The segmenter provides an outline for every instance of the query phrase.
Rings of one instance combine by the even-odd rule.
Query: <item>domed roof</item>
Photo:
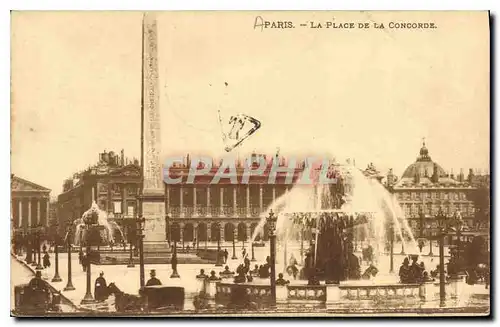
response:
[[[437,170],[438,177],[445,177],[446,173],[443,168],[436,163],[432,161],[427,148],[426,149],[425,140],[421,149],[420,150],[420,155],[417,157],[416,162],[407,167],[402,176],[402,178],[414,178],[417,173],[422,177],[432,177],[434,170],[436,166]]]

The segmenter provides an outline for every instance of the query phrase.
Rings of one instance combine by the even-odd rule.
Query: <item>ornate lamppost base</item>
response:
[[[176,270],[174,270],[170,277],[171,278],[180,278],[180,276]]]
[[[56,274],[52,279],[51,281],[54,282],[61,282],[62,280],[63,279],[59,276],[60,275],[56,273]]]
[[[43,270],[44,268],[39,264],[38,264],[35,269],[36,270]]]
[[[66,287],[62,290],[65,291],[70,291],[75,290],[75,288],[72,284],[71,281],[70,284],[69,282],[67,286],[66,284]]]
[[[95,301],[91,294],[88,293],[87,292],[81,302],[81,304],[90,304],[95,303]]]
[[[136,266],[132,263],[130,263],[126,266],[129,268],[133,268]]]

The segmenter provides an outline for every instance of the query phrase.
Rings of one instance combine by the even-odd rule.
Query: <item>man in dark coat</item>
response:
[[[50,260],[50,256],[49,256],[48,252],[45,251],[43,259],[43,267],[46,268],[51,266]]]
[[[35,277],[31,279],[28,285],[32,290],[35,290],[40,291],[38,290],[47,291],[48,293],[49,290],[45,281],[42,280],[42,275],[40,270],[37,270],[35,274]]]
[[[106,280],[105,280],[103,271],[101,272],[99,276],[95,281],[94,295],[97,302],[98,301],[104,301],[108,297],[107,286]]]
[[[151,278],[147,281],[146,286],[151,286],[162,285],[160,280],[156,278],[156,272],[155,270],[151,270],[150,275]]]
[[[399,272],[400,282],[403,283],[411,283],[411,269],[410,269],[408,257],[405,257],[403,263],[400,267]]]

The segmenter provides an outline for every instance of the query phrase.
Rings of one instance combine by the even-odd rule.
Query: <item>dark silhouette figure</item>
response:
[[[46,268],[51,266],[50,260],[50,256],[49,256],[48,252],[45,251],[43,258],[43,267]]]
[[[96,301],[103,301],[107,299],[108,295],[108,290],[106,281],[104,277],[103,278],[104,274],[102,271],[97,279],[96,277],[95,283],[94,294]]]
[[[402,283],[410,283],[411,276],[411,272],[409,264],[409,259],[406,257],[403,261],[403,262],[399,270],[399,275],[401,284]]]
[[[197,275],[196,278],[208,278],[208,277],[205,273],[204,269],[200,269],[200,274]]]
[[[147,281],[146,286],[153,286],[162,285],[161,281],[160,280],[156,278],[156,272],[155,270],[151,270],[150,275],[150,279]]]
[[[280,286],[284,286],[290,283],[289,281],[284,279],[282,273],[279,273],[278,278],[276,281],[276,285]]]
[[[41,271],[37,270],[35,274],[35,277],[32,278],[29,283],[28,286],[31,290],[38,291],[44,291],[48,292],[49,290],[45,281],[42,280],[42,278]]]
[[[228,258],[229,254],[226,248],[224,251],[224,256],[223,254],[224,259],[224,263],[227,263]]]
[[[210,273],[210,277],[208,279],[211,281],[216,281],[220,280],[220,278],[216,276],[216,272],[212,270]]]

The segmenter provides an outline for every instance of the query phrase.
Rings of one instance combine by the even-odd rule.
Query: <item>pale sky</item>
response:
[[[163,156],[198,153],[219,156],[224,153],[217,113],[218,109],[227,120],[231,114],[243,113],[259,119],[263,126],[237,150],[243,154],[254,150],[272,155],[278,146],[283,155],[322,155],[327,152],[340,158],[352,157],[363,169],[370,161],[385,174],[390,167],[399,174],[416,159],[424,136],[432,158],[446,170],[465,168],[489,169],[489,30],[487,13],[390,13],[326,12],[319,14],[310,12],[254,13],[177,12],[173,13],[157,13],[159,50],[160,100]],[[136,12],[26,12],[12,14],[12,173],[51,189],[53,197],[61,192],[63,180],[97,161],[99,152],[125,149],[126,156],[140,158],[141,34],[142,13]],[[332,20],[339,22],[383,22],[386,29],[352,30],[314,29],[297,27],[301,22]],[[254,20],[258,14],[266,20],[291,20],[297,25],[295,29],[254,31]],[[386,27],[389,21],[435,22],[439,28],[430,30],[391,30]]]

